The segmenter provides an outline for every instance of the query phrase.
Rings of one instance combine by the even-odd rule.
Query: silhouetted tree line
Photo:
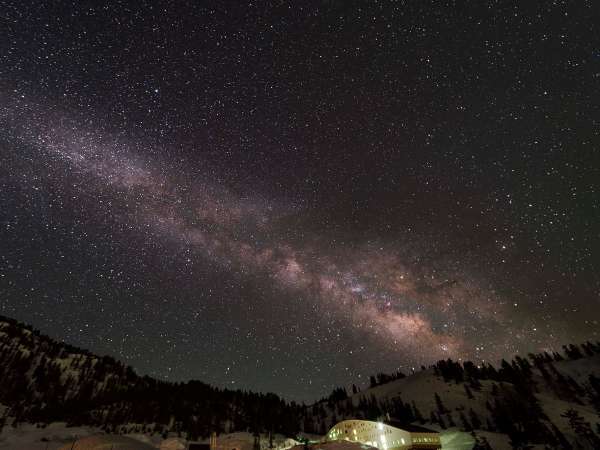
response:
[[[369,379],[370,381],[370,387],[374,387],[388,383],[395,380],[404,378],[407,376],[403,372],[399,371],[391,374],[379,373],[375,375],[371,375]]]
[[[566,376],[556,369],[554,363],[566,360],[575,360],[600,354],[600,343],[587,342],[580,345],[563,345],[564,356],[555,351],[552,355],[546,352],[528,355],[528,359],[517,356],[510,363],[502,359],[499,369],[487,364],[475,365],[471,362],[458,363],[449,359],[434,364],[434,373],[448,382],[463,383],[468,399],[474,398],[472,390],[478,391],[481,387],[481,380],[494,380],[492,387],[493,401],[485,402],[489,417],[484,426],[489,430],[507,434],[513,448],[526,448],[529,443],[542,443],[552,448],[572,448],[572,446],[560,431],[544,413],[535,395],[538,390],[533,371],[534,367],[543,377],[545,386],[549,387],[561,399],[579,404],[586,404],[589,400],[599,412],[600,404],[600,381],[593,373],[589,377],[589,388],[587,389],[570,376]],[[600,448],[598,438],[590,424],[577,417],[577,411],[571,409],[568,416],[574,432],[594,448]],[[484,425],[476,415],[471,409],[468,417],[461,411],[460,416],[462,427],[467,432]]]
[[[160,381],[147,376],[139,376],[129,367],[108,356],[98,357],[84,350],[58,342],[12,319],[0,317],[0,402],[8,406],[15,422],[48,423],[55,421],[65,421],[72,425],[91,425],[103,427],[110,431],[119,431],[121,426],[127,423],[156,424],[147,431],[162,433],[166,431],[185,433],[191,438],[206,437],[213,431],[221,432],[230,431],[277,432],[293,436],[301,427],[301,419],[306,406],[285,402],[274,394],[260,394],[238,390],[219,389],[198,381],[175,383]]]
[[[337,387],[339,388],[334,388],[334,389],[328,398],[329,402],[338,402],[342,400],[348,399],[348,395],[346,389],[342,387]]]
[[[570,426],[577,436],[576,443],[578,446],[582,443],[588,444],[592,449],[600,449],[600,438],[594,431],[590,423],[585,420],[576,410],[571,408],[561,415],[568,420]]]
[[[563,347],[564,355],[557,352],[550,353],[531,354],[526,358],[519,356],[510,361],[502,360],[498,367],[485,363],[477,365],[472,362],[457,362],[450,359],[440,361],[432,366],[434,374],[448,383],[462,384],[467,400],[474,400],[482,388],[482,381],[493,382],[491,389],[492,399],[485,403],[486,413],[478,413],[472,408],[460,407],[453,411],[446,407],[439,394],[434,392],[435,410],[422,413],[414,402],[404,402],[400,396],[390,399],[378,399],[371,395],[359,395],[357,404],[337,393],[336,397],[345,398],[331,405],[331,400],[320,405],[321,430],[326,430],[339,420],[354,418],[377,420],[390,416],[401,422],[408,423],[415,422],[437,424],[443,429],[457,426],[465,431],[486,430],[508,435],[513,448],[527,448],[531,443],[544,444],[549,448],[574,448],[561,431],[545,414],[535,394],[539,392],[540,372],[544,380],[544,385],[554,391],[558,397],[567,401],[582,404],[592,404],[600,415],[600,377],[593,374],[588,376],[589,385],[583,386],[571,377],[563,374],[553,365],[557,362],[578,359],[600,355],[600,343],[587,342],[580,345],[568,345]],[[592,425],[577,417],[572,418],[577,411],[568,412],[571,426],[580,439],[595,448],[600,427],[595,433]],[[403,377],[379,375],[370,377],[371,387]],[[476,441],[480,449],[489,445],[479,437]],[[327,420],[328,415],[324,405],[330,407],[333,413],[331,422]]]
[[[568,359],[575,360],[600,354],[600,343],[564,346],[564,355],[557,353],[530,354],[525,358],[518,356],[509,362],[503,359],[498,368],[490,364],[459,363],[450,359],[437,362],[433,367],[434,374],[449,383],[462,384],[468,401],[480,395],[483,380],[491,381],[491,399],[485,403],[486,416],[482,417],[472,408],[460,407],[451,412],[438,393],[434,393],[435,410],[421,412],[414,401],[406,402],[400,397],[378,399],[351,386],[352,397],[344,387],[335,388],[329,396],[310,406],[287,403],[274,394],[260,394],[237,390],[218,389],[201,382],[171,383],[137,375],[133,369],[108,356],[98,357],[84,350],[55,341],[20,323],[0,317],[0,402],[10,407],[10,415],[17,422],[45,423],[65,421],[72,425],[95,425],[111,432],[132,431],[165,434],[169,431],[184,434],[191,439],[208,436],[212,431],[221,432],[242,431],[280,433],[293,436],[300,430],[323,435],[338,421],[351,418],[379,420],[388,416],[405,423],[434,423],[443,428],[458,426],[469,433],[484,429],[507,434],[515,448],[526,448],[529,442],[543,443],[552,448],[573,448],[565,436],[545,415],[536,396],[540,379],[561,398],[576,403],[591,404],[600,415],[600,378],[591,373],[585,386],[556,369],[555,363]],[[585,444],[597,445],[597,431],[574,410],[568,410],[564,416]],[[377,386],[406,376],[397,372],[391,375],[379,374],[370,378],[371,385]],[[486,448],[484,440],[478,439],[479,448]],[[133,429],[123,427],[129,423],[136,424]]]

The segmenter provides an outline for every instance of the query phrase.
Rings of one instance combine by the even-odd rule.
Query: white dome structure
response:
[[[365,444],[380,450],[410,450],[415,449],[438,450],[442,448],[439,432],[422,427],[410,424],[403,424],[392,421],[378,422],[354,419],[355,420],[345,420],[338,423],[328,432],[324,439],[326,442],[347,441]]]
[[[156,450],[155,448],[149,445],[131,438],[115,435],[96,435],[79,439],[74,442],[70,442],[59,449],[60,450]]]

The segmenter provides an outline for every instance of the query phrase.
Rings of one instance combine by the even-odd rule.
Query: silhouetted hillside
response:
[[[72,425],[92,425],[114,432],[134,431],[151,434],[181,433],[191,439],[206,437],[213,431],[277,432],[293,437],[299,431],[324,435],[335,422],[350,418],[381,420],[390,417],[405,423],[421,423],[440,430],[461,430],[475,433],[484,449],[486,438],[495,443],[494,448],[524,448],[531,443],[553,448],[600,448],[600,343],[564,346],[563,353],[530,354],[527,358],[518,356],[509,362],[503,360],[499,367],[447,360],[407,375],[400,372],[373,376],[368,387],[337,388],[326,398],[310,406],[287,403],[276,395],[217,389],[202,382],[170,383],[135,374],[133,369],[110,357],[99,357],[89,352],[54,340],[23,324],[0,316],[0,403],[10,407],[6,417],[0,419],[0,425],[65,421]]]
[[[299,406],[287,403],[274,394],[265,394],[217,389],[199,381],[180,383],[162,382],[146,376],[138,376],[133,369],[107,356],[99,357],[89,352],[63,343],[59,343],[31,328],[8,318],[0,316],[0,403],[10,407],[9,414],[18,422],[47,423],[64,420],[73,425],[96,425],[112,431],[118,431],[120,426],[127,423],[152,424],[151,431],[162,432],[166,430],[188,432],[190,437],[208,436],[211,431],[232,431],[236,430],[273,431],[293,435],[298,429]]]
[[[496,442],[495,448],[524,448],[531,443],[553,448],[575,448],[600,449],[600,343],[588,343],[563,347],[563,353],[530,354],[527,358],[517,356],[510,362],[503,360],[498,368],[488,364],[476,365],[471,362],[441,361],[430,367],[409,375],[398,373],[390,375],[381,374],[371,377],[371,387],[361,391],[353,385],[350,390],[336,389],[330,397],[315,404],[307,414],[304,425],[309,430],[323,434],[334,423],[347,418],[384,419],[389,416],[406,423],[420,423],[440,430],[459,429]]]

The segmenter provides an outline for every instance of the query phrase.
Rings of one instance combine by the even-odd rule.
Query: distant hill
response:
[[[360,392],[355,386],[348,392],[344,389],[336,389],[330,397],[312,406],[305,419],[305,428],[322,433],[335,423],[347,418],[385,419],[387,414],[406,423],[417,422],[442,431],[449,429],[474,432],[480,442],[489,441],[493,448],[525,448],[536,443],[540,448],[573,448],[600,449],[600,343],[588,343],[563,347],[564,353],[529,354],[527,358],[517,357],[509,362],[503,360],[499,368],[489,365],[477,366],[470,362],[441,361],[430,367],[406,376],[400,373],[371,377],[371,387]]]
[[[21,423],[47,423],[64,421],[73,426],[95,426],[114,433],[134,432],[167,436],[168,432],[185,435],[190,439],[206,437],[213,431],[230,433],[235,431],[270,432],[294,437],[299,433],[324,435],[333,424],[343,419],[358,418],[383,421],[388,417],[407,423],[421,424],[443,431],[449,440],[460,440],[460,430],[475,434],[481,448],[486,448],[486,439],[494,449],[524,448],[533,443],[543,448],[571,448],[600,449],[600,342],[566,346],[561,354],[533,354],[502,362],[499,367],[447,360],[408,375],[400,373],[372,376],[370,388],[335,389],[329,397],[309,406],[287,403],[276,395],[217,389],[202,382],[170,383],[139,375],[131,368],[110,357],[100,357],[89,352],[54,340],[19,322],[0,316],[0,403],[9,407],[7,413],[0,416],[0,427]],[[447,448],[465,448],[450,444]]]
[[[212,431],[225,432],[241,430],[278,432],[293,436],[298,430],[299,405],[286,402],[276,395],[218,389],[201,382],[171,383],[137,375],[133,369],[108,356],[100,357],[89,352],[54,340],[15,320],[0,316],[0,403],[9,407],[10,422],[46,423],[65,421],[73,426],[84,425],[98,426],[110,432],[122,432],[124,423],[144,424],[136,431],[165,434],[169,431],[185,433],[192,439],[209,436]],[[0,419],[1,426],[6,420]]]

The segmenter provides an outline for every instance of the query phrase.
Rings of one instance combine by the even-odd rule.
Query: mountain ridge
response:
[[[170,433],[185,434],[190,440],[206,437],[212,432],[227,433],[238,431],[273,433],[296,436],[298,432],[323,435],[338,421],[350,418],[381,420],[391,416],[405,423],[419,423],[438,430],[462,430],[473,434],[483,446],[486,440],[496,442],[495,448],[524,448],[533,444],[554,448],[600,448],[600,342],[564,346],[564,356],[557,352],[517,356],[510,362],[502,360],[499,368],[486,364],[445,360],[411,374],[381,374],[371,377],[371,386],[362,390],[353,385],[350,393],[344,388],[337,388],[327,397],[309,406],[288,402],[271,393],[263,394],[217,388],[196,380],[180,383],[167,382],[136,374],[132,368],[109,356],[100,356],[66,343],[59,342],[16,320],[0,316],[0,393],[0,402],[10,408],[2,420],[4,426],[9,414],[13,423],[48,423],[65,420],[71,426],[91,425],[116,434],[130,430],[127,424],[142,424],[138,431],[166,436]]]

